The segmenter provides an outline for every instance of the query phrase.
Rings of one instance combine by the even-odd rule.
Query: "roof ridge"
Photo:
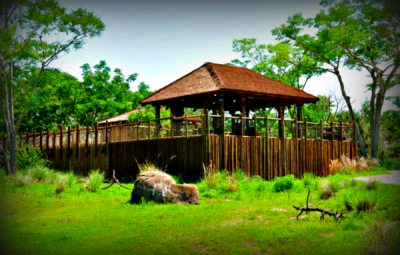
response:
[[[159,93],[165,89],[169,87],[180,80],[191,74],[210,63],[212,64],[214,64],[210,62],[206,62],[200,66],[192,71],[181,77],[175,80],[169,84],[163,87],[155,92],[140,100],[139,103],[142,101],[143,101],[150,97]]]
[[[225,85],[217,71],[214,67],[215,63],[207,62],[204,64],[206,67],[208,72],[210,73],[211,77],[214,81],[218,89],[222,88],[220,87],[225,87]]]
[[[133,111],[142,109],[145,107],[138,107],[140,108],[136,108],[126,112],[112,117],[102,120],[100,121],[106,121],[106,120],[118,117]]]

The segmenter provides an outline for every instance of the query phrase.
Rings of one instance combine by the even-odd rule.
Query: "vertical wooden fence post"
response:
[[[60,159],[62,158],[63,148],[63,137],[64,129],[63,125],[61,125],[60,132]]]
[[[78,124],[76,131],[76,158],[80,157],[79,156],[79,151],[80,135],[80,125]]]
[[[71,153],[70,149],[71,151],[71,128],[69,125],[68,129],[67,142],[67,156],[68,158]]]
[[[85,149],[85,156],[86,154],[86,157],[89,152],[89,146],[88,148],[89,142],[89,136],[90,128],[88,125],[86,128],[86,134]]]
[[[296,117],[295,120],[295,170],[298,177],[300,177],[299,173],[299,169],[298,164],[299,166],[298,153],[298,121]]]
[[[269,165],[269,129],[268,118],[268,114],[265,118],[266,138],[265,136],[265,151],[264,155],[265,159],[265,168],[266,170],[265,177],[267,180],[271,180]]]
[[[26,135],[26,143],[28,147],[29,145],[29,132],[27,132]]]
[[[221,162],[223,162],[219,165],[221,165],[223,169],[228,170],[227,167],[226,163],[225,165],[226,160],[225,155],[225,120],[225,112],[224,110],[220,110],[221,120],[221,136],[222,134],[221,141],[221,152],[222,150],[221,158]]]
[[[36,147],[36,129],[34,130],[33,139],[33,147]]]
[[[304,143],[305,141],[303,153],[304,157],[305,165],[305,172],[308,172],[308,162],[307,145],[307,117],[305,117],[304,119],[305,133],[304,131],[305,135]]]
[[[109,132],[108,121],[106,121],[105,137],[106,146],[108,144],[109,140],[108,134]]]
[[[174,117],[172,114],[170,117],[171,131],[171,136],[173,139],[174,135]]]
[[[188,138],[188,117],[186,112],[185,114],[185,128],[186,138]]]
[[[122,140],[122,121],[120,121],[119,124],[119,142],[123,141]]]
[[[48,155],[50,152],[50,145],[49,147],[50,141],[50,134],[49,130],[47,130],[46,143],[46,150]],[[28,136],[28,133],[27,134]]]
[[[151,138],[151,123],[149,118],[148,123],[148,140],[152,139]]]
[[[335,156],[334,149],[334,124],[332,120],[331,122],[331,136],[332,134],[331,139],[331,160],[332,160],[336,159],[333,157]]]
[[[96,122],[95,125],[95,157],[97,157],[98,151],[98,122]]]
[[[284,175],[287,175],[286,163],[286,147],[285,130],[285,121],[283,115],[281,119],[282,127],[282,139],[281,137],[282,145],[282,159],[283,163],[282,165],[284,173]]]
[[[244,114],[245,114],[242,110],[241,117],[241,165],[242,171],[246,173],[244,155]]]
[[[54,157],[56,157],[56,131],[54,131],[53,134],[53,147]]]
[[[40,145],[40,150],[43,151],[43,132],[41,129],[40,134],[40,143],[39,141]]]
[[[208,156],[207,154],[208,160],[208,164],[210,168],[213,168],[212,163],[211,152],[211,148],[210,133],[211,125],[209,112],[207,109],[206,113],[207,123],[207,148]]]
[[[343,154],[343,124],[341,120],[340,122],[340,155],[339,157],[340,159]]]
[[[253,147],[253,159],[254,157],[253,164],[254,168],[253,166],[254,171],[253,173],[257,175],[261,175],[258,168],[259,168],[258,160],[257,145],[258,145],[257,138],[257,117],[255,113],[253,117],[254,125],[254,138],[255,136]]]
[[[323,122],[321,118],[320,121],[320,136],[321,146],[320,153],[321,157],[320,155],[321,167],[322,175],[325,176],[326,176],[325,169],[324,154],[323,137]]]
[[[137,121],[137,131],[136,129],[137,137],[137,141],[139,141],[140,131],[139,133],[140,125],[139,121]]]

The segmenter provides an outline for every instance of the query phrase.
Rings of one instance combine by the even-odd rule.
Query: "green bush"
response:
[[[295,181],[294,175],[287,175],[283,177],[275,177],[273,185],[273,190],[275,190],[275,192],[281,192],[286,191],[292,189],[292,188],[294,184],[294,179]]]
[[[30,167],[39,166],[45,166],[49,165],[50,162],[46,159],[45,158],[43,154],[38,147],[31,147],[25,144],[22,144],[17,150],[16,158],[17,162],[17,167],[20,169],[25,169]]]
[[[400,170],[400,158],[394,158],[392,159],[386,159],[382,161],[384,167],[389,170]]]
[[[91,170],[86,184],[86,188],[91,191],[93,192],[97,192],[100,188],[101,185],[104,181],[105,177],[103,172],[101,172],[101,174],[99,169],[97,170]]]

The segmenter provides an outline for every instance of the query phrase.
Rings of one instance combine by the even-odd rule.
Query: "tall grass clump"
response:
[[[379,183],[377,180],[370,180],[365,183],[365,188],[368,190],[377,190]]]
[[[273,184],[273,187],[272,187],[275,192],[281,192],[290,190],[293,188],[294,182],[295,180],[294,175],[290,174],[292,175],[287,175],[283,177],[275,177]]]
[[[354,210],[358,213],[363,212],[361,211],[372,213],[374,209],[378,202],[378,195],[376,191],[364,191],[357,189],[352,188],[348,188],[348,189],[342,191],[342,200],[343,204],[349,212]]]
[[[203,171],[204,169],[203,175],[202,182],[206,183],[206,184],[209,188],[213,188],[217,186],[219,182],[220,176],[217,175],[217,171],[213,168],[212,164],[206,167],[203,162]]]
[[[329,166],[329,170],[330,174],[334,174],[338,173],[343,174],[353,174],[365,171],[371,171],[371,168],[380,164],[374,159],[365,159],[364,157],[360,157],[358,160],[352,159],[344,155],[342,155],[339,159],[331,160],[331,162]]]
[[[46,182],[48,178],[49,178],[51,174],[51,170],[47,167],[42,165],[35,165],[28,168],[28,171],[33,180],[37,181],[38,182]]]
[[[395,227],[392,223],[388,222],[384,222],[380,223],[375,221],[370,225],[364,223],[365,229],[361,234],[364,238],[365,243],[363,245],[361,253],[364,254],[395,254],[399,251],[400,245],[398,241],[399,234],[400,234],[398,230],[396,231]]]
[[[320,186],[319,193],[321,199],[328,199],[338,192],[338,187],[337,183],[332,180],[325,180],[327,181],[322,181]]]
[[[101,172],[101,174],[99,169],[97,170],[91,170],[90,174],[89,175],[85,186],[89,191],[96,192],[99,190],[101,185],[104,181],[105,177],[103,172]]]
[[[45,166],[49,165],[50,162],[46,159],[44,155],[38,147],[29,146],[26,144],[22,144],[17,150],[16,158],[17,162],[17,165],[18,169],[25,169],[30,167],[39,166]]]
[[[76,180],[76,178],[73,172],[71,170],[67,175],[67,186],[70,188],[75,184]]]
[[[18,171],[16,175],[15,176],[14,182],[16,186],[22,187],[26,187],[30,184],[31,180],[31,178],[28,174],[21,171]]]
[[[244,180],[246,176],[244,172],[242,171],[244,170],[238,169],[234,170],[232,173],[232,177],[236,179],[239,182]]]
[[[400,158],[394,158],[392,159],[387,159],[383,160],[383,166],[389,170],[400,170]]]

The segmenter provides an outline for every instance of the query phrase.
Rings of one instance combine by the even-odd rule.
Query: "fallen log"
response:
[[[298,207],[294,205],[293,206],[296,210],[300,210],[301,211],[299,215],[296,217],[298,221],[299,216],[304,212],[306,212],[307,215],[309,211],[316,211],[321,213],[321,215],[320,220],[324,220],[324,218],[325,214],[326,214],[332,217],[332,216],[335,217],[338,222],[340,222],[340,218],[344,218],[345,217],[342,212],[339,214],[338,212],[334,213],[326,210],[321,209],[317,207],[315,208],[311,208],[308,206],[308,202],[310,193],[310,191],[309,189],[307,197],[306,206],[302,207]]]

